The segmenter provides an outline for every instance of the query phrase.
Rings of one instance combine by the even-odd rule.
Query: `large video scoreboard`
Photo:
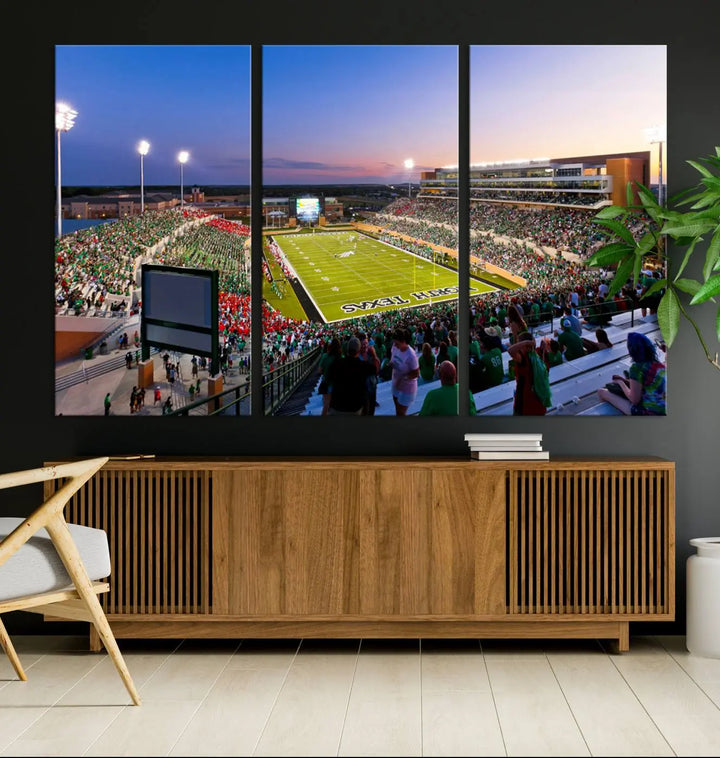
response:
[[[317,223],[321,214],[321,207],[320,198],[316,197],[298,197],[296,200],[296,218],[303,223]]]

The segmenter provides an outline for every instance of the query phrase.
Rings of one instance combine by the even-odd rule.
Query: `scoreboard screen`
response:
[[[315,197],[311,198],[305,197],[307,198],[297,198],[296,203],[296,215],[298,219],[308,222],[314,222],[318,221],[320,213],[320,203],[319,198]]]

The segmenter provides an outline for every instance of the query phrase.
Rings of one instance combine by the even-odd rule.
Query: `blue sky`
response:
[[[63,185],[140,184],[140,164],[137,145],[142,138],[150,142],[150,150],[144,161],[144,180],[146,185],[180,182],[179,150],[188,150],[190,157],[183,170],[185,186],[212,182],[234,184],[249,184],[250,128],[250,48],[246,46],[56,46],[56,100],[66,102],[78,112],[74,128],[60,137]]]
[[[452,46],[265,46],[263,52],[264,183],[404,182],[419,179],[419,171],[457,163],[457,49]],[[61,136],[63,185],[140,184],[140,161],[136,145],[143,138],[152,144],[144,163],[145,185],[180,183],[179,150],[188,150],[191,156],[183,171],[184,185],[250,183],[250,48],[246,46],[82,46],[56,46],[56,98],[79,111],[74,128]],[[471,48],[471,158],[473,162],[544,156],[552,157],[649,149],[642,128],[666,121],[666,48],[662,46],[484,46]],[[407,157],[415,161],[412,173],[402,166]]]

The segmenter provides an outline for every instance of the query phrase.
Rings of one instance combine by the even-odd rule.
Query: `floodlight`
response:
[[[55,128],[57,135],[57,229],[58,237],[62,237],[62,206],[61,189],[62,185],[61,172],[61,133],[69,131],[73,127],[77,112],[65,103],[60,102],[56,103],[55,120]]]
[[[138,146],[138,151],[140,155],[141,177],[141,214],[144,214],[144,168],[143,161],[144,157],[148,152],[151,144],[145,140],[141,140]]]
[[[178,153],[178,160],[180,164],[181,173],[180,194],[180,204],[182,209],[184,205],[183,180],[183,165],[188,161],[189,157],[189,152],[184,150]]]

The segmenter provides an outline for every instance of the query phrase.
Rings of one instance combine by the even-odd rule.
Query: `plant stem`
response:
[[[720,360],[718,359],[718,355],[716,352],[714,359],[711,355],[700,330],[696,323],[688,313],[684,307],[679,297],[676,297],[681,311],[684,316],[691,324],[696,332],[698,338],[707,359],[716,369],[720,370]]]

